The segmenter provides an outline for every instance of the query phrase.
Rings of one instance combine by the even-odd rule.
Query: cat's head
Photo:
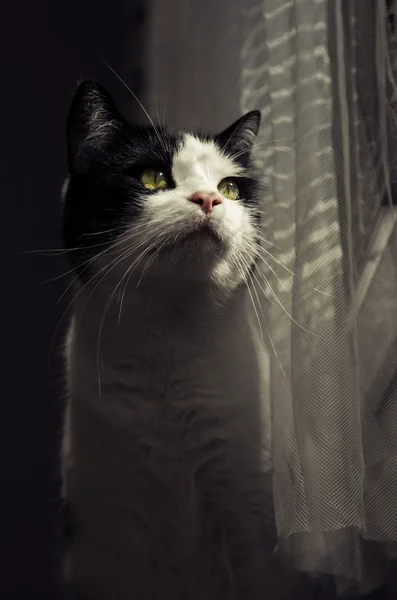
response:
[[[177,286],[193,280],[231,290],[245,279],[254,263],[257,252],[260,222],[260,199],[258,195],[258,183],[253,173],[251,152],[260,124],[260,111],[249,112],[220,134],[212,136],[197,135],[185,132],[169,133],[162,125],[134,128],[121,116],[107,92],[96,83],[88,81],[81,84],[74,97],[67,122],[68,151],[70,175],[64,194],[64,239],[75,270],[83,281],[96,280],[95,275],[101,272],[101,277],[120,278],[127,273],[131,277],[156,279],[166,278]]]

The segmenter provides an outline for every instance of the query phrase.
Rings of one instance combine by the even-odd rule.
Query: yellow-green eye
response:
[[[145,169],[140,176],[140,180],[144,187],[152,191],[163,190],[169,187],[168,181],[166,176],[164,172],[158,169]]]
[[[225,178],[218,184],[218,189],[223,196],[228,199],[233,200],[237,200],[240,196],[240,192],[238,186],[234,180],[229,178]]]

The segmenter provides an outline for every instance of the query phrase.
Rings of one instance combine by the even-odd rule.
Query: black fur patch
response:
[[[139,197],[145,190],[137,177],[144,168],[160,167],[170,172],[172,164],[172,157],[178,145],[178,137],[167,133],[163,128],[134,128],[124,120],[105,91],[97,84],[90,82],[81,83],[72,103],[67,125],[70,179],[65,199],[63,218],[63,237],[73,268],[84,280],[90,276],[90,270],[87,261],[111,244],[139,214],[141,209]]]

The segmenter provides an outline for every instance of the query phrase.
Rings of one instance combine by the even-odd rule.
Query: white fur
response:
[[[121,321],[116,300],[108,303],[121,276],[116,267],[95,287],[79,287],[75,303],[74,322],[68,341],[69,402],[64,444],[65,494],[75,519],[76,534],[69,551],[69,576],[84,597],[100,600],[255,600],[263,597],[265,585],[268,597],[274,598],[271,591],[273,537],[268,528],[271,505],[261,457],[262,437],[261,377],[249,300],[244,287],[237,287],[252,260],[252,250],[244,241],[253,239],[253,228],[248,210],[239,202],[226,201],[215,207],[211,219],[225,246],[221,253],[212,242],[190,246],[186,263],[179,255],[159,259],[142,277],[142,269],[133,270],[124,295]],[[157,243],[191,229],[205,217],[199,207],[187,200],[196,191],[215,191],[221,178],[238,174],[238,168],[211,143],[187,135],[174,159],[173,175],[177,188],[145,197],[141,220],[127,233],[121,252],[134,242],[127,264],[151,245],[149,230],[158,234]],[[234,264],[241,252],[247,263]],[[115,259],[102,255],[102,262]]]

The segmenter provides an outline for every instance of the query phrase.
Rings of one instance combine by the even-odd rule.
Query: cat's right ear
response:
[[[84,81],[79,86],[72,101],[67,120],[67,139],[69,168],[71,172],[84,173],[102,156],[111,143],[120,133],[123,127],[123,120],[111,97],[102,86],[93,81]]]

